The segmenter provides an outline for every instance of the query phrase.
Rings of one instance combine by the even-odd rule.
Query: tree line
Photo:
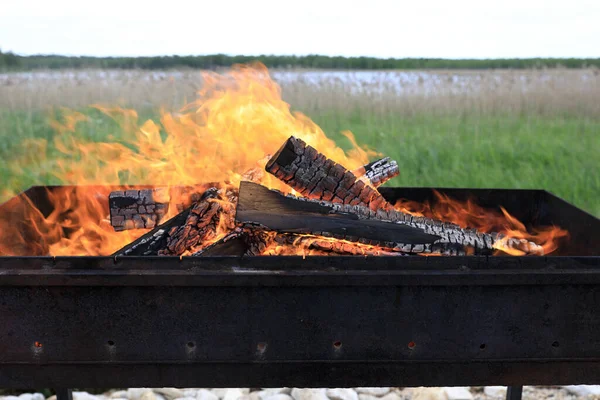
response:
[[[374,70],[381,69],[521,69],[562,67],[573,68],[600,67],[600,58],[580,58],[474,59],[410,58],[399,58],[349,57],[315,55],[297,56],[287,56],[269,55],[249,56],[239,55],[233,56],[221,54],[193,56],[120,57],[104,57],[45,55],[22,56],[9,52],[0,52],[0,70],[11,70],[60,69],[66,68],[73,69],[97,68],[102,69],[139,69],[156,70],[182,68],[205,69],[214,69],[243,63],[260,62],[270,68],[350,69]]]

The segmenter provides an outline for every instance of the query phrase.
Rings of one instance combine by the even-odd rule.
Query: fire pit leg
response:
[[[509,386],[508,385],[507,390],[506,400],[521,400],[522,396],[523,386]]]
[[[73,400],[72,394],[72,390],[70,389],[62,388],[60,389],[55,389],[56,395],[56,399],[59,400]]]

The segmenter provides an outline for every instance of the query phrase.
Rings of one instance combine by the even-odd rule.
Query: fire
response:
[[[508,213],[505,209],[501,207],[501,212],[484,208],[480,206],[472,200],[460,201],[435,191],[436,201],[432,204],[425,202],[399,201],[394,206],[399,210],[417,216],[424,216],[456,224],[464,228],[473,228],[483,232],[495,232],[503,234],[504,238],[494,246],[498,251],[517,256],[525,255],[525,252],[506,245],[512,241],[523,241],[523,243],[530,241],[540,245],[543,250],[543,254],[548,254],[556,250],[560,239],[568,236],[568,232],[560,227],[553,226],[532,228],[528,230],[523,223]]]
[[[346,133],[354,148],[345,153],[313,122],[303,114],[291,111],[289,105],[282,100],[280,89],[263,65],[236,66],[226,74],[203,73],[204,84],[196,100],[176,112],[161,111],[159,121],[141,121],[134,110],[97,105],[87,114],[62,109],[63,117],[50,123],[56,133],[53,140],[55,150],[51,151],[45,140],[26,141],[23,146],[29,150],[12,165],[16,176],[30,170],[45,171],[54,184],[78,186],[73,189],[62,188],[49,194],[52,211],[47,215],[29,204],[25,221],[15,221],[5,216],[0,218],[0,255],[24,255],[20,249],[33,246],[14,224],[38,238],[35,244],[35,254],[66,255],[110,255],[143,234],[142,230],[115,232],[109,221],[108,208],[108,194],[117,186],[121,185],[184,186],[218,186],[222,188],[235,188],[242,179],[251,179],[268,187],[287,192],[292,191],[275,178],[264,172],[264,166],[269,156],[290,136],[298,137],[350,170],[355,170],[366,164],[373,153],[358,146],[351,133]],[[511,238],[533,240],[543,245],[545,250],[552,251],[556,239],[566,233],[558,229],[530,234],[521,223],[507,214],[497,216],[470,203],[464,204],[449,201],[431,211],[435,217],[488,231],[498,226]],[[121,132],[107,141],[96,141],[82,134],[81,124],[94,123],[94,114],[99,112],[111,118]],[[354,244],[358,254],[384,254],[383,250]],[[220,223],[214,241],[226,234],[228,224]],[[266,254],[287,254],[289,250],[273,247]],[[424,212],[425,208],[412,204],[413,213]],[[318,239],[323,247],[330,244],[332,239]],[[308,253],[300,247],[297,254],[317,254],[318,250]],[[175,207],[170,207],[167,219],[177,212]],[[179,199],[171,198],[171,203],[177,203]],[[311,244],[317,239],[303,240]]]
[[[161,111],[160,123],[149,120],[141,123],[135,110],[95,105],[94,109],[112,118],[122,133],[112,141],[98,142],[85,137],[77,130],[82,124],[94,122],[92,116],[63,109],[63,120],[51,122],[55,131],[54,146],[61,154],[51,154],[44,139],[23,143],[27,154],[14,162],[15,174],[23,174],[27,169],[44,168],[50,172],[53,181],[62,185],[80,185],[77,190],[53,192],[51,200],[56,210],[46,217],[37,210],[30,210],[27,218],[41,239],[40,254],[63,255],[109,255],[141,235],[144,231],[115,232],[108,220],[107,196],[115,185],[191,186],[217,182],[236,187],[249,171],[263,170],[267,155],[274,153],[285,139],[292,135],[299,137],[339,163],[353,169],[368,162],[369,153],[357,146],[346,153],[327,137],[321,129],[305,115],[290,110],[290,106],[282,100],[280,89],[263,65],[236,66],[227,74],[203,73],[204,84],[196,100],[177,112]],[[0,255],[18,255],[18,241],[25,238],[15,238],[11,226],[0,226]],[[254,180],[266,186],[288,192],[291,190],[267,173]],[[175,207],[170,207],[171,217]]]

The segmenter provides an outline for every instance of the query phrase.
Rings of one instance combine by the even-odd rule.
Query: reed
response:
[[[275,71],[274,76],[280,83],[283,97],[294,109],[306,113],[343,147],[348,144],[339,131],[350,130],[356,134],[358,142],[398,160],[402,174],[387,185],[540,188],[549,190],[600,217],[600,75],[598,70],[549,69],[545,70],[457,71],[403,71],[328,73],[309,71]],[[59,183],[53,180],[51,158],[34,169],[22,170],[12,161],[29,157],[35,159],[35,151],[21,146],[27,138],[42,138],[50,142],[54,134],[47,120],[59,106],[80,109],[91,104],[115,104],[136,109],[143,118],[156,118],[161,107],[176,110],[192,98],[203,83],[198,71],[106,71],[96,70],[0,74],[0,159],[0,177],[3,183],[0,202],[13,192],[34,184]],[[120,139],[113,123],[91,112],[92,121],[82,133],[95,140]]]

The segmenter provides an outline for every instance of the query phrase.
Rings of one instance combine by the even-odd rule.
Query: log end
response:
[[[293,136],[291,136],[274,155],[270,158],[265,167],[268,172],[274,173],[277,166],[278,167],[286,167],[292,164],[296,160],[299,155],[303,154],[306,144],[300,139],[298,139]]]

